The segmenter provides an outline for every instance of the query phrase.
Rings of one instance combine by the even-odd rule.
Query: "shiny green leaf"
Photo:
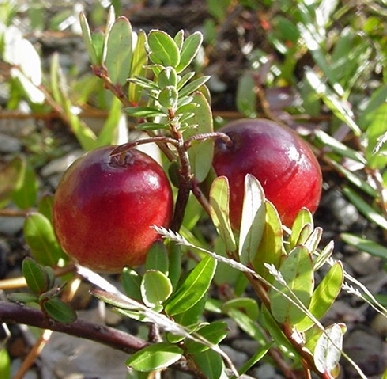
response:
[[[159,271],[155,270],[147,270],[144,274],[142,280],[140,288],[142,296],[143,302],[148,306],[153,308],[162,304],[171,295],[172,291],[172,286],[170,281],[168,277],[163,273]]]
[[[23,229],[26,242],[30,249],[32,255],[38,263],[50,266],[55,266],[61,258],[66,259],[66,256],[58,243],[54,233],[53,228],[50,222],[46,217],[39,213],[30,213],[26,218]]]
[[[373,222],[377,225],[384,229],[387,229],[387,221],[385,217],[373,207],[370,205],[354,191],[348,187],[344,187],[342,190],[343,192],[348,198],[353,205],[355,205],[358,210],[368,219]]]
[[[298,246],[292,250],[288,256],[284,260],[280,267],[280,273],[283,279],[286,283],[275,281],[274,284],[277,290],[270,289],[269,294],[273,316],[280,323],[285,323],[293,325],[301,321],[305,317],[305,312],[301,309],[299,303],[308,308],[312,297],[314,281],[313,270],[313,262],[309,252],[304,246]],[[288,298],[292,300],[297,304],[292,303]]]
[[[145,46],[146,42],[146,35],[144,31],[139,31],[137,35],[137,40],[136,45],[134,49],[132,58],[131,77],[140,76],[146,76],[146,66],[148,58]],[[128,92],[128,98],[130,103],[134,105],[138,104],[140,100],[142,91],[142,87],[135,82],[129,81]]]
[[[344,242],[353,246],[354,246],[361,251],[365,251],[372,255],[383,259],[387,259],[387,248],[384,246],[374,241],[370,240],[348,233],[341,233],[341,237]]]
[[[177,74],[176,70],[172,67],[165,67],[160,73],[157,78],[158,88],[162,89],[168,86],[176,87],[177,85]]]
[[[271,202],[265,199],[265,206],[266,210],[265,215],[265,224],[262,237],[254,258],[253,257],[252,265],[257,273],[270,282],[274,281],[273,276],[268,271],[264,264],[265,263],[273,265],[278,268],[280,263],[281,257],[286,255],[283,245],[283,236],[282,225],[277,211]]]
[[[229,215],[229,202],[230,192],[227,177],[221,176],[216,178],[213,182],[211,186],[210,194],[211,216],[213,222],[220,236],[225,243],[227,252],[234,252],[236,249],[236,245],[233,232],[232,232]]]
[[[226,337],[228,330],[228,326],[226,322],[222,321],[214,321],[209,324],[206,324],[201,326],[195,330],[195,334],[199,335],[210,343],[216,346],[220,342]],[[209,347],[196,341],[191,340],[187,339],[185,346],[189,354],[198,353],[208,349]]]
[[[184,86],[179,92],[179,98],[184,98],[184,97],[189,95],[196,91],[208,81],[210,77],[208,76],[202,76],[198,78],[193,80]]]
[[[244,195],[239,238],[238,249],[238,253],[241,263],[246,264],[250,264],[254,259],[265,228],[265,195],[262,187],[259,181],[253,176],[249,174],[245,175]]]
[[[296,247],[300,240],[300,236],[302,232],[306,225],[311,225],[307,228],[313,229],[313,216],[310,211],[306,209],[302,209],[297,215],[295,220],[292,226],[291,233],[289,240],[289,244],[288,247],[289,251]]]
[[[82,31],[83,41],[86,47],[86,48],[90,61],[92,65],[96,65],[100,64],[96,52],[91,36],[90,29],[85,15],[82,11],[79,15],[79,18],[80,24]]]
[[[38,204],[38,212],[44,215],[50,222],[52,224],[53,204],[53,195],[44,194],[41,198]]]
[[[204,181],[208,174],[212,166],[212,160],[214,149],[214,143],[212,139],[209,139],[204,141],[193,142],[193,143],[188,151],[189,160],[191,165],[192,172],[194,173],[195,178],[199,183]],[[192,126],[197,125],[197,128],[189,128],[183,133],[186,140],[190,137],[200,134],[213,132],[213,119],[210,105],[202,94],[198,92],[193,95],[191,104],[195,104],[196,106],[193,116],[187,122]]]
[[[201,299],[206,293],[210,285],[216,269],[216,260],[209,256],[203,258],[189,274],[182,284],[178,287],[177,291],[169,298],[165,308],[166,313],[171,316],[184,312],[189,309]]]
[[[180,62],[176,68],[178,73],[182,72],[190,64],[197,54],[202,43],[203,37],[202,33],[198,32],[194,32],[194,33],[188,36],[184,41],[181,49],[181,53]]]
[[[156,370],[160,370],[169,366],[177,361],[181,358],[183,354],[183,350],[178,347],[177,346],[167,342],[159,342],[146,347],[140,350],[134,354],[126,361],[126,365],[127,365],[138,371],[143,372],[148,372]]]
[[[75,312],[70,306],[59,299],[55,297],[53,297],[43,302],[43,306],[46,313],[52,318],[57,321],[61,323],[71,323],[73,322],[78,318]]]
[[[112,26],[107,36],[106,47],[106,52],[103,63],[107,69],[109,77],[113,84],[124,85],[130,73],[132,57],[132,28],[127,18],[119,16]]]
[[[142,297],[140,288],[141,284],[141,278],[139,274],[134,270],[129,268],[124,268],[121,274],[121,283],[123,287],[125,293],[128,297],[138,301],[142,301]]]
[[[166,33],[162,31],[156,30],[152,30],[148,35],[148,44],[150,51],[150,59],[153,63],[158,64],[165,66],[177,67],[180,61],[180,52],[178,47],[174,40]]]
[[[168,253],[166,247],[164,243],[160,241],[155,241],[152,245],[147,254],[145,266],[145,270],[157,270],[165,274],[169,273],[168,272],[169,264],[168,257]]]
[[[192,356],[194,360],[199,367],[202,373],[209,379],[220,379],[223,369],[223,362],[221,356],[216,352],[210,349],[208,349],[202,352],[194,354]]]
[[[164,108],[170,109],[168,108],[175,110],[177,107],[178,94],[177,89],[173,86],[165,86],[159,93],[157,99],[161,106],[166,107]]]
[[[309,310],[314,317],[318,320],[320,320],[332,305],[336,299],[342,287],[344,276],[344,272],[341,262],[336,262],[330,269],[313,293],[309,307]],[[306,330],[311,327],[314,323],[307,315],[306,317],[294,326],[301,332]]]
[[[27,257],[23,260],[22,265],[22,273],[30,290],[35,294],[41,294],[49,290],[51,286],[51,280],[48,274],[41,265],[40,265],[32,259]]]

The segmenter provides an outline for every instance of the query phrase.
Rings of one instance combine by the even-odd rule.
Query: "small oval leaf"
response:
[[[171,295],[172,291],[172,286],[170,281],[168,277],[163,273],[159,271],[155,270],[149,270],[144,273],[142,280],[140,289],[141,291],[143,302],[148,306],[153,308],[160,305]]]
[[[126,361],[126,365],[127,365],[138,371],[143,372],[148,372],[156,370],[160,370],[169,366],[177,361],[181,358],[183,354],[183,350],[176,346],[170,343],[166,342],[160,342],[146,347],[140,350],[134,354]]]
[[[38,263],[50,266],[55,266],[61,258],[68,259],[59,245],[54,233],[53,228],[49,220],[44,215],[37,213],[30,213],[26,219],[23,227],[25,239],[31,251],[31,253]]]
[[[22,265],[22,273],[26,281],[28,286],[33,293],[38,295],[43,293],[49,290],[51,282],[50,278],[48,274],[41,265],[40,265],[32,259],[28,257],[23,260]]]
[[[167,66],[175,67],[179,64],[180,60],[180,52],[178,47],[175,41],[166,33],[162,31],[156,30],[152,30],[148,36],[148,45],[150,49],[150,59],[153,63],[162,65]]]
[[[59,299],[55,297],[52,297],[45,301],[44,301],[43,305],[44,309],[50,317],[59,322],[64,323],[71,323],[73,322],[78,318],[75,312],[70,306]]]

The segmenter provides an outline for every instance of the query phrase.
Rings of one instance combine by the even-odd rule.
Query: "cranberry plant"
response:
[[[183,31],[172,36],[160,30],[134,33],[130,23],[125,17],[116,18],[111,12],[103,35],[91,32],[85,17],[82,13],[80,19],[93,73],[114,96],[112,108],[115,112],[103,132],[97,137],[71,111],[71,105],[61,85],[54,60],[52,71],[53,100],[60,104],[82,146],[88,150],[111,142],[118,110],[136,119],[134,130],[147,133],[145,139],[117,146],[112,154],[119,157],[140,145],[152,142],[157,144],[162,154],[161,162],[174,188],[174,212],[169,228],[154,227],[163,239],[152,246],[142,267],[126,268],[121,272],[122,293],[97,274],[83,267],[76,268],[79,274],[97,286],[94,295],[114,307],[120,314],[148,325],[151,331],[149,341],[120,333],[112,329],[93,329],[93,325],[76,320],[76,314],[62,299],[65,282],[55,280],[55,275],[70,261],[56,240],[52,224],[52,201],[47,197],[41,201],[37,212],[27,217],[24,233],[35,260],[25,259],[22,270],[31,292],[11,295],[13,301],[39,304],[40,311],[12,304],[2,312],[2,321],[10,320],[62,331],[101,342],[130,353],[126,364],[141,375],[170,368],[189,372],[199,378],[237,377],[247,372],[257,362],[269,358],[289,378],[317,376],[323,378],[338,377],[339,359],[351,359],[341,350],[345,324],[322,325],[321,320],[342,290],[344,280],[355,282],[344,270],[341,262],[332,259],[333,243],[321,247],[322,229],[314,226],[312,213],[305,209],[301,210],[290,228],[283,225],[274,204],[266,199],[263,185],[253,176],[245,175],[241,228],[231,228],[230,200],[232,184],[223,176],[215,177],[212,167],[215,140],[230,143],[229,137],[214,128],[210,94],[206,84],[208,77],[197,75],[191,67],[201,47],[203,36],[198,32],[186,36]],[[220,347],[227,334],[227,324],[217,319],[225,315],[234,320],[244,333],[258,343],[258,348],[241,367],[237,367]],[[336,97],[327,90],[320,95],[358,134],[358,129]],[[358,154],[322,133],[316,133],[319,141],[326,144],[341,156],[360,158]],[[204,235],[196,225],[201,222],[210,225],[209,219],[215,228],[214,234]],[[315,73],[309,71],[308,78],[317,91],[322,88]],[[383,134],[378,132],[378,143],[372,146],[377,152],[383,149]],[[382,106],[378,95],[368,108],[369,112]],[[316,273],[323,265],[326,270],[320,282],[315,281]],[[252,115],[249,104],[239,102],[247,114]],[[352,362],[362,377],[360,369]]]

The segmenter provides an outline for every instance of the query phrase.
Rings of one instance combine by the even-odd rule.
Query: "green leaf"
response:
[[[189,95],[196,91],[209,80],[210,76],[202,76],[198,78],[193,80],[180,89],[179,94],[179,98],[184,98],[184,97]]]
[[[20,208],[25,209],[30,208],[34,206],[36,201],[38,188],[38,183],[36,175],[34,170],[28,161],[24,159],[24,169],[21,171],[22,175],[19,185],[16,187],[12,197],[13,202]]]
[[[106,54],[103,62],[108,72],[109,77],[113,84],[124,85],[129,74],[131,66],[132,56],[132,28],[127,18],[119,16],[112,26],[107,36],[106,49]]]
[[[241,263],[246,264],[250,264],[254,259],[264,231],[265,225],[265,197],[263,189],[259,181],[253,176],[248,173],[245,177],[244,194],[239,240],[238,247],[238,253]]]
[[[232,232],[229,215],[229,203],[230,193],[229,186],[227,178],[223,176],[218,176],[213,182],[211,186],[210,193],[211,218],[220,236],[224,242],[226,247],[227,252],[234,252],[236,249],[236,245],[233,232]]]
[[[162,304],[171,295],[172,291],[172,285],[168,277],[163,273],[159,271],[155,270],[149,270],[144,273],[141,284],[140,288],[142,296],[143,302],[148,306],[153,308],[158,306]]]
[[[361,152],[353,150],[336,139],[332,137],[323,131],[318,129],[313,133],[319,141],[323,143],[326,148],[330,148],[333,151],[339,154],[343,157],[347,157],[356,161],[363,164],[367,164],[363,154]]]
[[[85,15],[82,11],[79,15],[79,19],[82,31],[83,41],[86,47],[87,52],[91,63],[93,65],[97,65],[100,63],[97,56],[93,42],[91,38],[91,36],[90,29]]]
[[[354,120],[354,115],[349,105],[346,101],[342,99],[325,84],[317,74],[310,70],[306,72],[306,77],[310,84],[314,89],[318,95],[320,95],[323,100],[325,104],[335,115],[339,119],[348,125],[357,136],[361,136],[361,131],[359,127]]]
[[[220,379],[223,371],[223,362],[221,356],[216,352],[210,349],[209,349],[202,352],[198,353],[192,355],[194,360],[197,364],[204,375],[209,379]]]
[[[27,285],[32,292],[39,295],[49,290],[51,286],[51,281],[50,277],[45,269],[31,258],[28,257],[23,260],[22,265],[22,273],[26,280]]]
[[[240,297],[230,300],[229,300],[222,304],[222,308],[223,312],[227,313],[230,309],[237,309],[242,312],[246,314],[250,319],[255,320],[258,318],[259,311],[257,303],[254,299],[247,297]]]
[[[183,45],[181,49],[181,53],[180,62],[176,68],[176,71],[179,73],[183,71],[190,64],[197,54],[202,43],[203,37],[202,33],[198,32],[194,32],[194,33],[190,35],[184,40]]]
[[[375,90],[369,98],[366,105],[361,114],[359,118],[358,123],[362,130],[366,130],[369,124],[373,121],[375,113],[379,108],[381,106],[386,102],[387,98],[387,84],[384,84]],[[366,100],[368,99],[363,99]]]
[[[156,370],[160,370],[169,366],[177,361],[181,358],[183,354],[183,350],[176,346],[170,343],[166,342],[160,342],[146,347],[140,350],[134,354],[126,361],[126,365],[127,365],[138,371],[143,372],[148,372]]]
[[[8,204],[11,201],[13,193],[18,186],[20,185],[23,174],[24,166],[24,161],[21,157],[16,157],[11,160],[4,166],[0,170],[0,208],[2,208]]]
[[[53,205],[53,195],[46,194],[41,197],[41,198],[38,204],[38,212],[44,215],[50,222],[52,225]]]
[[[125,293],[128,297],[138,301],[142,301],[142,297],[140,288],[141,284],[141,278],[139,274],[134,270],[129,268],[124,268],[121,274],[121,283],[123,287]]]
[[[336,299],[342,287],[344,276],[343,267],[341,262],[336,262],[330,269],[313,293],[309,307],[309,310],[314,317],[318,320],[320,320],[332,305]],[[294,326],[298,331],[302,332],[311,327],[315,323],[307,315],[306,317]]]
[[[251,319],[248,315],[238,309],[234,308],[230,308],[226,312],[229,317],[233,319],[242,330],[248,335],[260,344],[263,345],[266,341],[266,337],[262,329],[258,325],[258,324]]]
[[[44,309],[50,317],[59,322],[68,324],[73,322],[78,318],[75,312],[70,306],[59,299],[55,297],[52,297],[45,301],[44,301],[43,305]]]
[[[252,262],[253,267],[257,273],[270,282],[274,282],[274,277],[269,272],[264,263],[270,264],[277,268],[278,268],[282,257],[286,255],[283,245],[283,236],[282,225],[277,211],[272,203],[265,199],[265,206],[266,210],[265,215],[265,223],[262,238]]]
[[[4,379],[11,379],[11,360],[7,350],[2,348],[1,350],[0,348],[0,377]]]
[[[186,311],[182,313],[180,313],[174,316],[174,320],[180,325],[189,327],[193,325],[198,323],[201,319],[202,318],[206,303],[207,299],[207,296],[203,296],[196,304]]]
[[[384,246],[379,244],[374,241],[370,240],[348,233],[343,233],[340,235],[342,240],[346,243],[356,247],[360,251],[364,251],[372,255],[383,259],[387,259],[387,248]]]
[[[178,288],[176,292],[170,297],[165,307],[166,313],[171,316],[184,312],[189,309],[201,299],[206,293],[214,276],[216,267],[216,260],[209,256],[205,256],[189,274],[182,284]]]
[[[315,365],[319,372],[324,373],[330,372],[335,369],[340,360],[341,353],[343,342],[343,331],[339,324],[334,324],[329,327],[325,329],[325,331],[318,340],[313,354]]]
[[[284,260],[279,269],[285,283],[276,281],[274,284],[278,290],[270,289],[269,294],[273,316],[280,323],[285,323],[293,325],[299,322],[305,317],[305,311],[300,308],[299,302],[308,308],[311,300],[314,282],[313,271],[313,262],[309,252],[304,246],[298,246],[292,250],[288,256]],[[287,299],[291,298],[296,304]],[[284,294],[288,297],[286,298]]]
[[[50,222],[46,217],[39,213],[29,213],[26,219],[23,228],[25,239],[31,251],[31,253],[38,263],[50,266],[55,266],[61,258],[68,259],[59,245],[54,234],[53,228]]]
[[[114,145],[118,143],[118,137],[120,124],[122,121],[122,108],[121,101],[117,98],[113,96],[110,106],[109,114],[107,118],[104,123],[103,127],[97,138],[95,148],[108,145]]]
[[[291,233],[289,240],[289,245],[288,247],[289,251],[296,247],[300,240],[302,231],[303,231],[306,225],[310,225],[309,226],[308,228],[313,229],[313,216],[310,211],[306,209],[302,209],[297,215],[292,226]]]
[[[146,42],[146,35],[144,31],[139,31],[137,36],[137,40],[136,45],[134,49],[132,58],[131,77],[141,76],[141,77],[146,75],[146,66],[148,58],[145,46]],[[138,104],[140,100],[142,91],[142,87],[135,82],[129,81],[128,92],[128,98],[130,103],[134,105]]]
[[[257,98],[255,89],[256,85],[254,79],[250,73],[244,73],[238,80],[238,85],[237,89],[236,102],[238,111],[247,117],[255,117],[257,110]]]
[[[212,139],[207,139],[209,140],[194,142],[188,151],[189,160],[191,165],[191,168],[196,180],[200,183],[205,180],[212,166],[212,158],[214,150],[214,143]],[[191,104],[195,104],[196,106],[193,117],[188,120],[188,124],[192,126],[197,125],[197,128],[188,128],[184,133],[185,140],[195,135],[203,133],[209,133],[213,132],[213,119],[210,105],[202,93],[198,92],[193,95]]]
[[[164,243],[160,241],[155,241],[152,245],[147,254],[145,266],[145,270],[157,270],[167,275],[169,266],[168,253],[166,247]]]
[[[157,78],[158,88],[162,89],[168,86],[176,87],[177,85],[177,74],[176,70],[172,67],[165,67],[160,73]]]
[[[157,97],[157,99],[161,106],[170,109],[176,110],[177,106],[178,94],[177,89],[173,86],[166,86],[166,87],[162,89],[159,93]]]
[[[152,30],[148,35],[148,44],[150,51],[149,59],[154,63],[159,64],[165,66],[177,67],[180,61],[180,52],[178,47],[174,40],[165,32],[156,30]]]
[[[13,302],[22,303],[38,303],[39,299],[39,296],[36,295],[31,293],[23,293],[20,292],[16,293],[12,293],[7,296],[7,299]]]
[[[131,116],[136,117],[154,117],[163,116],[166,114],[165,113],[156,108],[150,107],[128,107],[123,109],[125,113],[126,113]]]
[[[226,322],[222,321],[213,321],[212,323],[203,325],[199,327],[199,328],[195,330],[195,334],[199,335],[210,343],[216,346],[220,342],[226,337],[228,330],[228,326]],[[193,354],[201,352],[208,349],[209,347],[198,342],[193,340],[187,339],[185,346],[189,354]]]
[[[284,334],[281,328],[273,317],[272,313],[263,305],[262,305],[261,309],[261,313],[262,317],[260,321],[264,327],[269,333],[272,338],[275,342],[279,349],[287,355],[293,354],[297,356],[295,349]],[[267,339],[265,336],[265,341],[261,344],[264,344]]]
[[[344,187],[342,190],[343,192],[348,198],[353,205],[355,205],[358,210],[368,219],[373,222],[377,225],[384,229],[387,229],[387,221],[381,213],[382,212],[375,209],[375,208],[369,205],[366,201],[361,198],[358,194],[348,187]]]

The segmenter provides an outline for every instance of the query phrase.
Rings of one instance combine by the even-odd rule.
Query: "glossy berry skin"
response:
[[[144,263],[148,249],[158,236],[152,225],[168,227],[172,214],[173,201],[170,183],[161,166],[149,156],[135,149],[130,150],[122,156],[109,156],[115,146],[106,146],[87,153],[72,164],[64,174],[58,186],[54,197],[53,214],[54,229],[59,242],[66,253],[78,263],[99,272],[119,272],[124,266],[136,266]]]
[[[244,192],[244,178],[248,173],[256,177],[260,182],[264,190],[266,198],[274,204],[278,211],[283,225],[291,226],[298,212],[304,207],[314,212],[318,205],[321,194],[322,176],[320,167],[317,160],[308,144],[291,129],[277,124],[271,121],[263,119],[242,119],[231,123],[219,129],[219,131],[227,134],[233,142],[228,146],[223,140],[218,139],[215,144],[215,151],[213,161],[214,170],[218,176],[222,175],[228,177],[230,188],[230,217],[232,226],[238,230],[240,225],[241,214]]]

